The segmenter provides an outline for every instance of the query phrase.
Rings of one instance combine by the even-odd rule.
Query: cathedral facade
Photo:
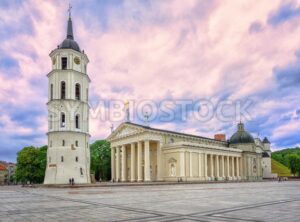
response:
[[[213,181],[236,180],[257,181],[262,180],[265,172],[271,172],[271,166],[264,165],[263,158],[267,153],[271,153],[270,148],[270,142],[265,138],[262,142],[259,138],[255,140],[245,129],[243,123],[239,123],[236,131],[227,142],[224,135],[218,135],[213,139],[171,131],[153,128],[128,122],[124,122],[107,138],[111,143],[111,158],[112,180],[118,182],[167,181]]]
[[[87,73],[87,65],[89,61],[87,55],[80,48],[78,44],[74,39],[71,14],[68,21],[66,39],[54,50],[50,54],[52,65],[52,69],[48,76],[49,95],[48,100],[48,139],[47,162],[44,184],[67,184],[71,179],[76,183],[90,183],[90,174],[89,125],[89,107],[88,103],[90,78]]]

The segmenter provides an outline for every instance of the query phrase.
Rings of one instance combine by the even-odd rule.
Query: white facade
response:
[[[90,169],[89,130],[89,117],[88,92],[90,79],[87,74],[87,65],[89,61],[87,55],[81,52],[77,44],[73,39],[72,22],[69,17],[67,39],[63,42],[71,43],[69,47],[63,43],[56,49],[50,53],[52,64],[52,71],[47,75],[49,80],[48,114],[48,139],[47,166],[45,175],[44,184],[69,184],[69,179],[73,178],[75,183],[90,183]],[[78,48],[74,48],[72,44],[76,44]]]

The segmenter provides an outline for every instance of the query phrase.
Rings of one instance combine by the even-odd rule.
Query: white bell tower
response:
[[[90,80],[87,74],[87,65],[89,61],[87,56],[84,52],[80,50],[79,46],[74,39],[71,14],[69,9],[69,16],[67,28],[67,38],[54,50],[50,54],[52,62],[52,71],[47,75],[49,80],[48,116],[48,140],[47,163],[44,184],[69,184],[69,179],[73,178],[75,184],[84,183],[90,183],[90,169],[89,130],[89,117],[88,92]]]

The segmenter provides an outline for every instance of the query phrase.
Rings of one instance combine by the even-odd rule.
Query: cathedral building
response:
[[[129,181],[133,182],[152,181],[209,181],[240,180],[253,181],[262,180],[263,176],[271,173],[271,165],[266,165],[263,160],[267,153],[270,158],[270,144],[266,137],[261,143],[260,139],[255,139],[246,131],[243,123],[239,123],[236,131],[227,142],[224,135],[216,135],[214,139],[171,131],[153,128],[128,122],[124,122],[107,138],[111,143],[111,166],[112,180],[122,182]]]
[[[72,177],[75,183],[90,183],[90,169],[89,130],[89,107],[88,103],[89,95],[89,86],[90,80],[87,71],[87,65],[89,60],[86,54],[80,48],[78,44],[74,39],[71,15],[69,15],[67,27],[67,35],[65,40],[54,50],[50,54],[52,65],[52,69],[48,75],[49,96],[48,99],[48,119],[49,123],[48,136],[47,166],[45,175],[44,184],[67,184]]]

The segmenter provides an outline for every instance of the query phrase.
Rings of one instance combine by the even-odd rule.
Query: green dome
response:
[[[251,135],[251,134],[246,131],[245,131],[243,123],[239,123],[238,126],[238,131],[232,135],[229,141],[230,144],[253,143],[254,143],[254,139]]]

